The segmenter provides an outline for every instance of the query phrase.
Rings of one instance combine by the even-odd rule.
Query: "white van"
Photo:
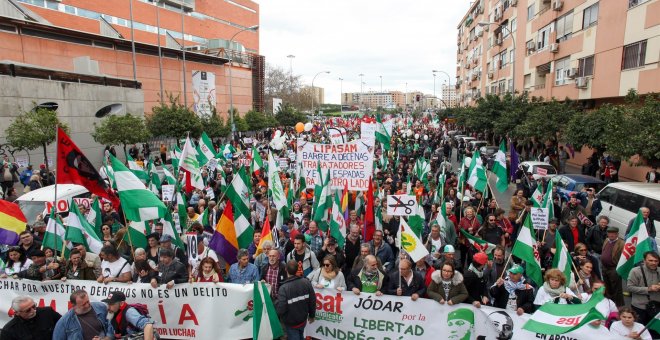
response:
[[[610,226],[618,227],[620,236],[625,239],[625,234],[629,221],[637,216],[638,210],[642,207],[646,207],[650,209],[650,219],[653,220],[656,230],[656,241],[660,241],[660,232],[657,231],[660,226],[660,184],[656,184],[632,182],[620,182],[616,183],[612,183],[603,188],[597,195],[601,202],[602,206],[602,210],[601,215],[607,216],[610,220]]]
[[[46,202],[53,202],[55,193],[54,190],[56,185],[50,185],[27,193],[20,196],[16,201],[26,218],[29,225],[32,225],[38,215],[43,213],[46,208]],[[89,197],[90,194],[86,188],[82,186],[73,184],[60,184],[56,186],[58,190],[57,195],[58,202],[70,202],[72,198],[78,198]]]

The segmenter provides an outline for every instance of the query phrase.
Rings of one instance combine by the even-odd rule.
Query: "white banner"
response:
[[[173,200],[175,185],[171,184],[167,184],[169,185],[163,185],[161,186],[162,192],[162,200],[165,202],[169,202]]]
[[[345,128],[339,127],[329,127],[327,128],[329,137],[332,144],[342,144],[346,142],[347,137],[347,133]]]
[[[531,221],[532,219],[533,228],[538,229],[547,229],[548,223],[548,209],[546,208],[532,208],[530,213]]]
[[[216,86],[215,75],[213,72],[199,71],[193,71],[192,75],[193,97],[194,100],[193,107],[194,112],[200,117],[212,115],[212,106],[216,106]]]
[[[522,329],[523,325],[530,315],[526,314],[522,316],[501,309],[485,306],[476,308],[469,304],[460,304],[452,306],[442,305],[433,300],[421,298],[413,302],[410,297],[401,297],[385,295],[378,297],[373,294],[363,293],[356,295],[350,291],[339,292],[331,289],[316,289],[316,317],[314,322],[306,326],[305,335],[320,339],[462,339],[492,340],[499,339],[540,339],[585,340],[589,339],[612,340],[620,338],[610,334],[607,328],[587,325],[573,332],[561,335],[552,335],[536,334]]]
[[[63,199],[58,199],[57,204],[57,212],[67,212],[69,209],[69,200]],[[92,203],[92,200],[88,198],[73,198],[74,202],[78,205],[83,205],[88,211]],[[50,213],[53,203],[52,201],[44,202],[47,213]]]
[[[377,129],[377,123],[369,123],[361,122],[361,138],[370,138],[374,139],[375,137],[375,132]],[[386,130],[390,136],[392,136],[393,120],[389,120],[384,122],[383,123],[383,124]]]
[[[162,285],[155,289],[148,284],[135,283],[131,284],[113,283],[106,285],[94,281],[70,280],[66,282],[56,281],[41,282],[26,280],[0,279],[0,327],[4,326],[14,314],[11,308],[11,300],[20,295],[30,295],[39,306],[51,306],[60,314],[66,313],[69,308],[69,299],[72,292],[79,289],[83,289],[88,292],[91,301],[99,302],[107,297],[112,291],[119,290],[125,293],[128,303],[141,303],[148,306],[150,316],[155,322],[155,327],[163,339],[204,339],[213,340],[218,339],[218,330],[222,330],[222,338],[231,339],[243,339],[252,337],[253,317],[252,303],[253,295],[253,285],[241,285],[225,283],[210,283],[178,284],[171,289],[167,289]]]
[[[413,215],[417,213],[418,209],[417,203],[415,195],[387,195],[387,214],[391,216],[408,216]]]
[[[313,188],[319,177],[316,170],[319,162],[323,176],[327,176],[327,169],[330,169],[331,189],[343,189],[346,183],[348,186],[348,190],[367,191],[370,177],[372,176],[374,155],[373,139],[359,139],[350,143],[340,144],[323,144],[307,142],[299,138],[297,143],[298,147],[297,152],[297,159],[303,167],[302,173],[306,180],[306,184],[307,188]]]

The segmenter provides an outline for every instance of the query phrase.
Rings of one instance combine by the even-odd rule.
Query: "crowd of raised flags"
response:
[[[499,193],[507,190],[518,159],[515,149],[510,150],[510,165],[507,161],[507,142],[502,138],[490,173],[477,149],[459,161],[458,176],[439,170],[440,161],[452,156],[440,151],[448,140],[448,126],[428,117],[416,122],[410,116],[388,117],[396,122],[392,135],[384,126],[382,117],[378,115],[375,120],[376,128],[374,136],[380,155],[368,191],[331,190],[332,171],[317,168],[318,180],[313,190],[308,191],[299,166],[292,170],[280,168],[279,159],[290,151],[296,152],[296,137],[322,142],[325,127],[334,125],[357,130],[355,121],[369,121],[369,118],[330,119],[315,123],[313,133],[297,135],[294,131],[286,131],[287,142],[280,148],[269,147],[271,135],[252,139],[251,146],[238,141],[216,145],[204,132],[198,140],[187,137],[181,149],[173,145],[170,163],[157,167],[151,159],[143,167],[128,155],[125,163],[106,153],[99,175],[108,182],[92,187],[89,180],[69,174],[66,178],[57,177],[57,182],[82,184],[96,196],[85,216],[72,200],[66,222],[54,210],[50,212],[42,243],[66,258],[73,244],[82,244],[88,252],[99,253],[104,244],[102,232],[102,202],[111,202],[125,224],[125,233],[120,241],[131,248],[148,248],[147,236],[153,232],[155,223],[163,224],[162,235],[169,235],[178,248],[185,249],[186,233],[197,232],[190,227],[196,222],[206,229],[200,232],[209,235],[208,246],[228,264],[236,263],[239,250],[254,247],[258,256],[269,241],[277,248],[284,247],[296,233],[309,234],[309,221],[315,221],[323,238],[332,238],[343,253],[352,224],[348,211],[355,211],[358,215],[361,242],[371,242],[375,231],[385,231],[394,252],[415,262],[432,260],[435,251],[430,251],[430,229],[434,224],[440,228],[443,238],[458,234],[459,244],[443,243],[445,247],[436,251],[441,257],[463,244],[469,253],[461,254],[464,266],[472,265],[471,256],[486,252],[492,267],[493,253],[502,243],[493,243],[479,237],[477,230],[471,232],[459,226],[465,207],[483,209],[494,196],[488,178],[493,175]],[[546,240],[544,231],[534,230],[529,213],[518,227],[504,269],[515,262],[523,265],[526,279],[539,289],[543,289],[545,269],[539,251],[539,241],[554,242],[553,268],[559,269],[566,279],[567,288],[581,280],[573,258],[558,231],[553,240]],[[557,326],[553,320],[562,317],[581,317],[580,325],[608,317],[598,311],[597,305],[604,297],[601,289],[584,303],[579,305],[543,304],[532,316],[525,329],[546,334],[561,334],[577,328]],[[642,261],[644,252],[653,249],[640,212],[633,224],[625,243],[636,245],[631,256],[621,256],[616,271],[625,279],[632,268]],[[26,220],[14,205],[0,200],[0,242],[9,245],[17,244]],[[418,195],[418,201],[412,214],[402,218],[387,216],[382,204],[390,194]],[[265,313],[255,318],[255,335],[263,325],[273,333],[273,312],[265,284],[255,286],[255,307]],[[553,182],[549,180],[546,186],[538,185],[529,197],[534,207],[547,209],[550,220],[554,219]],[[187,209],[197,207],[189,202],[195,197],[217,202],[215,211],[208,206],[193,213],[199,217],[193,222]],[[293,218],[295,205],[308,197],[311,202],[306,222]],[[450,188],[459,192],[459,207],[445,199]],[[264,194],[267,202],[262,216],[257,216],[257,197]],[[171,201],[163,201],[163,185],[175,186]],[[399,188],[386,188],[385,184],[395,178]],[[428,135],[412,137],[411,128]],[[476,192],[482,193],[480,200],[469,202]],[[246,160],[239,164],[237,156]]]

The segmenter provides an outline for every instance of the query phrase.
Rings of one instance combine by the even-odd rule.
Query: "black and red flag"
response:
[[[119,199],[115,194],[110,187],[101,177],[97,170],[70,138],[65,131],[58,127],[57,154],[57,169],[56,178],[57,184],[76,184],[84,187],[93,194],[111,201],[116,209],[119,205]]]

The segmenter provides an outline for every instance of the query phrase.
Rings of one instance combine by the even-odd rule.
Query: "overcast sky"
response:
[[[406,82],[408,91],[419,90],[432,95],[434,87],[432,69],[447,71],[455,84],[457,25],[469,7],[469,0],[423,0],[414,1],[392,0],[257,0],[260,6],[260,54],[264,55],[268,63],[281,66],[287,71],[290,66],[288,55],[294,55],[292,62],[293,73],[301,75],[304,82],[310,86],[315,73],[328,70],[331,74],[322,74],[317,77],[313,85],[325,88],[325,102],[338,104],[340,100],[340,82],[338,78],[343,78],[343,92],[360,92],[360,73],[364,73],[363,91],[379,91],[381,75],[383,91],[394,90],[405,91]],[[436,95],[441,96],[441,85],[447,81],[447,75],[438,72],[436,79]]]

